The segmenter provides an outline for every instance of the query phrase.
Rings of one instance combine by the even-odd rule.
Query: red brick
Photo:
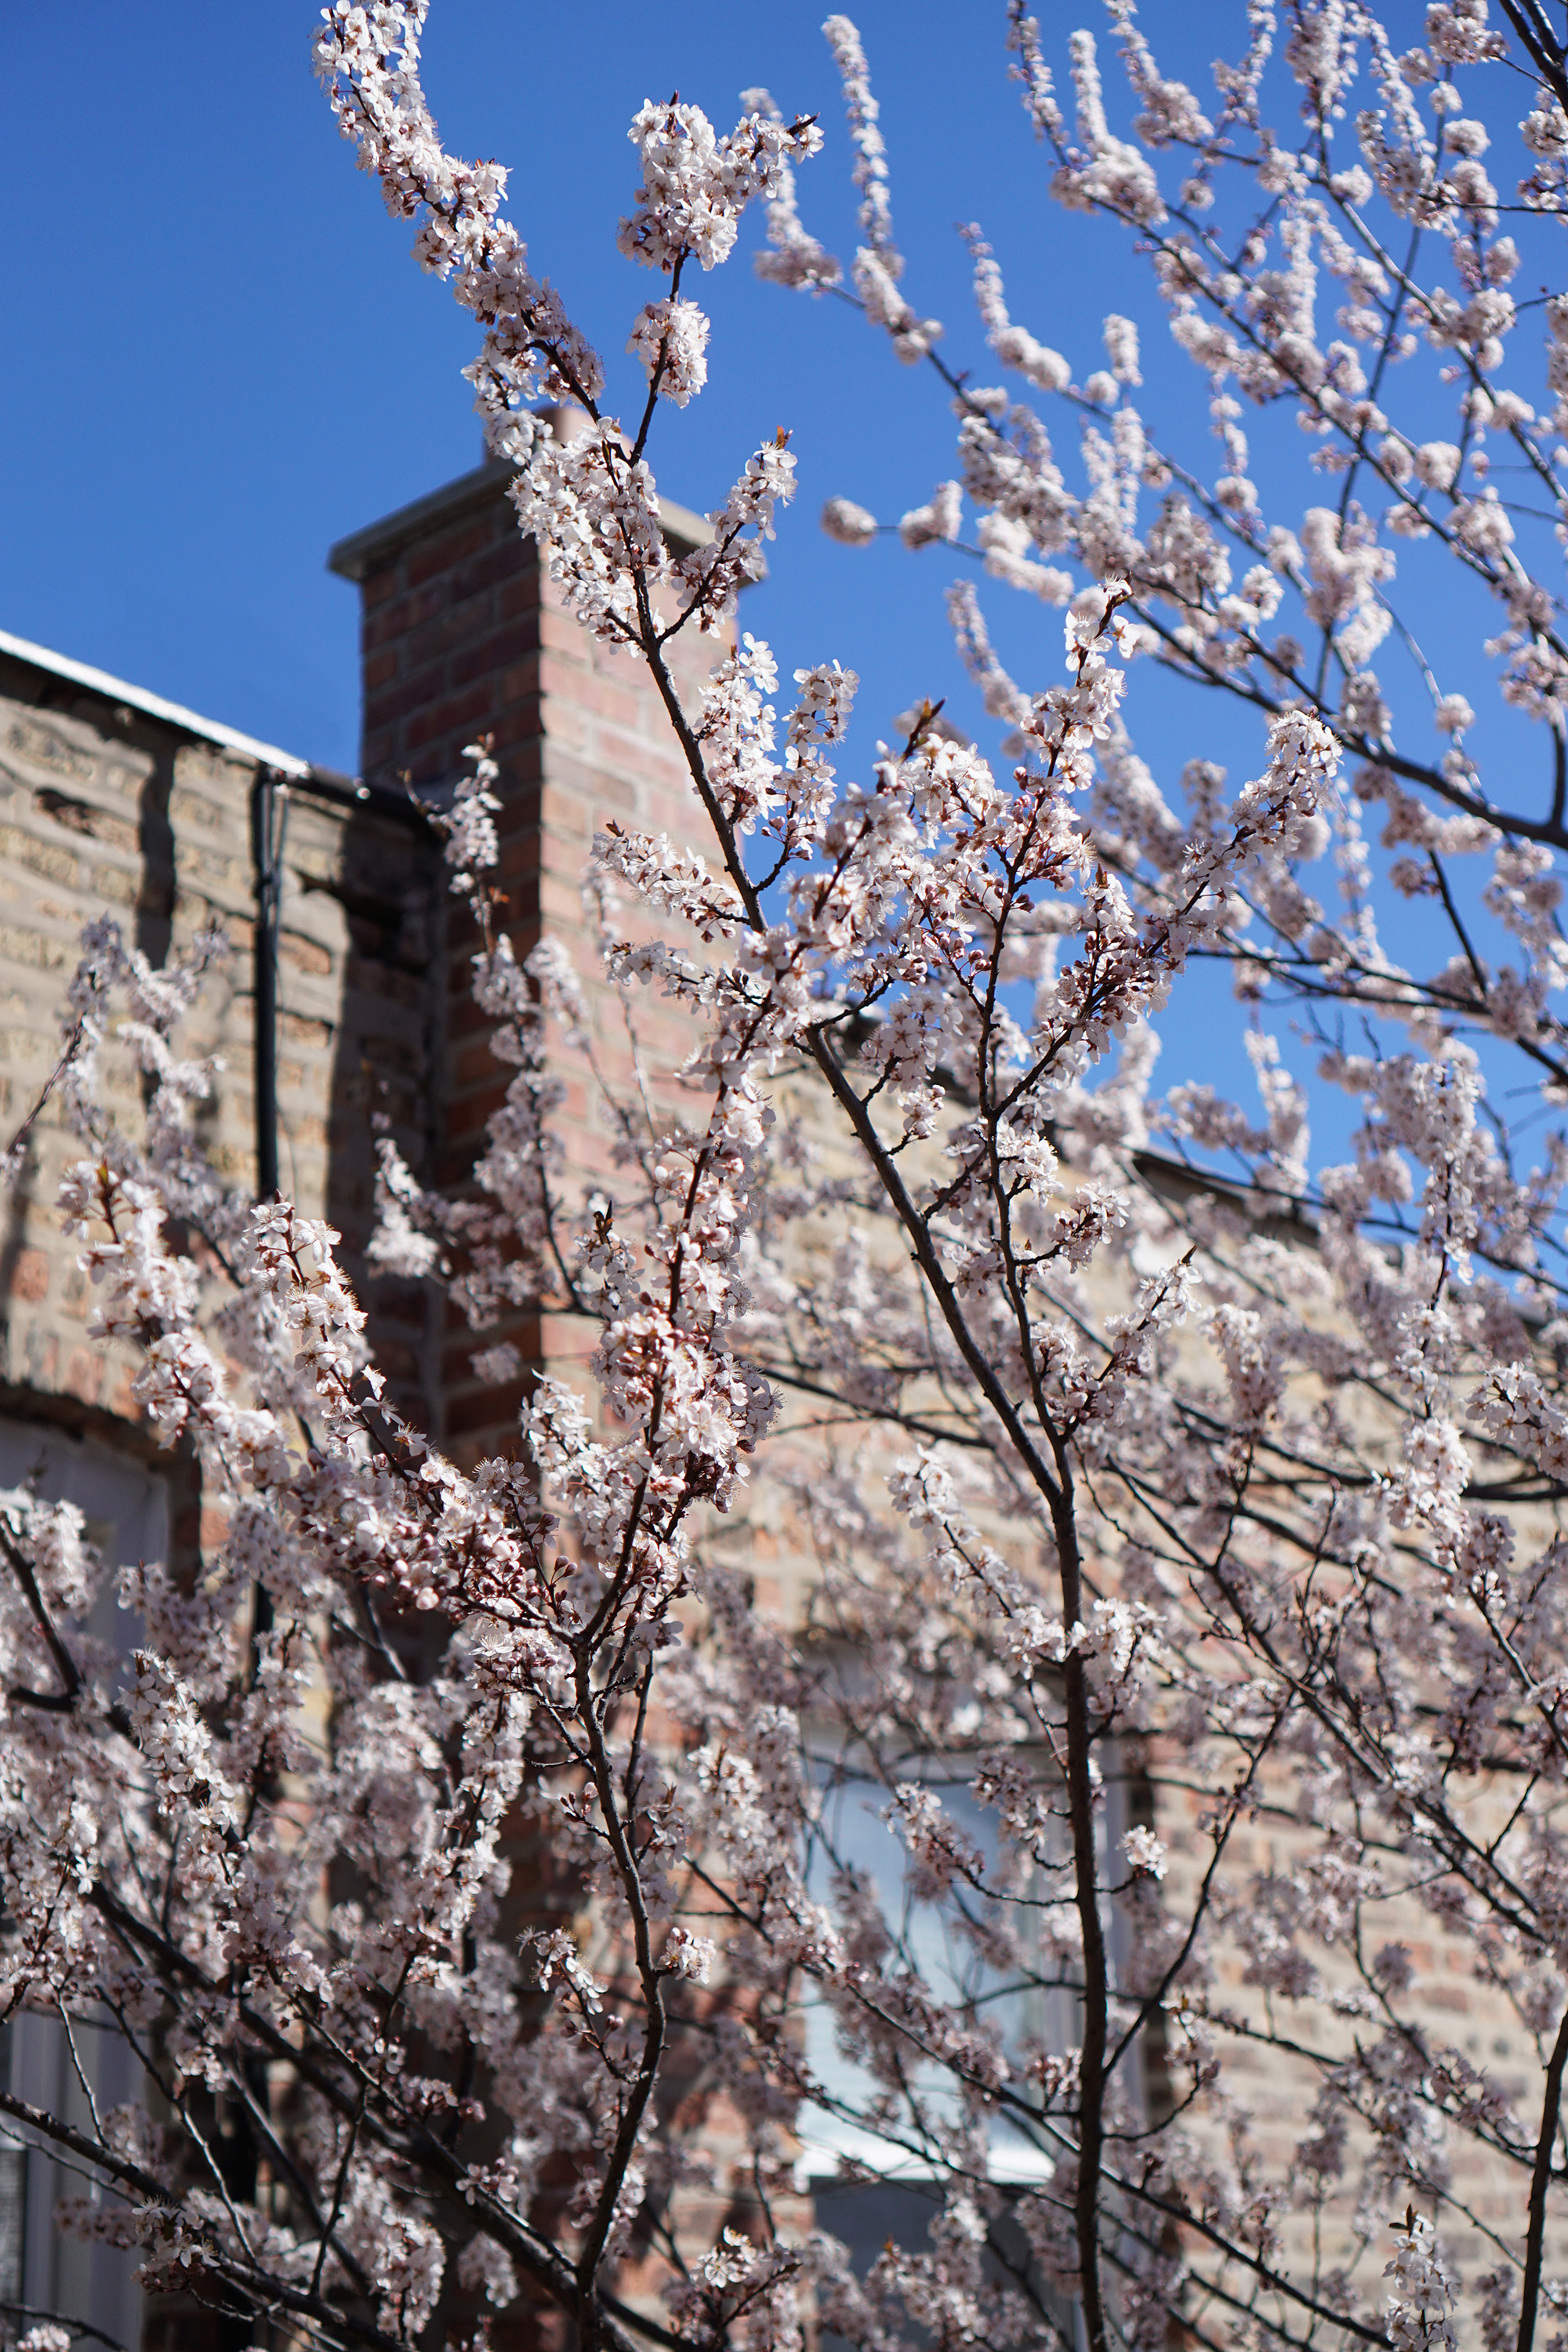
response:
[[[105,1359],[99,1350],[82,1347],[72,1349],[68,1356],[60,1386],[69,1395],[89,1405],[96,1404],[102,1383]]]
[[[40,1301],[47,1296],[49,1278],[49,1258],[44,1251],[35,1247],[24,1247],[18,1252],[11,1271],[9,1288],[12,1297],[29,1304]]]
[[[509,620],[527,616],[532,620],[537,633],[536,616],[540,608],[539,576],[536,566],[531,565],[522,573],[504,585],[499,602],[500,617]]]
[[[568,614],[560,590],[546,581],[499,484],[491,503],[430,527],[363,585],[363,632],[365,689],[364,772],[450,779],[467,740],[488,732],[501,767],[499,882],[516,952],[524,956],[544,929],[563,940],[596,1004],[595,1024],[611,1083],[628,1079],[622,1007],[596,975],[595,948],[582,913],[579,881],[593,835],[609,815],[710,845],[659,698],[640,665],[596,644]],[[488,1024],[467,992],[475,928],[460,902],[446,900],[444,951],[433,969],[442,1080],[437,1132],[428,1138],[424,1172],[438,1181],[463,1183],[513,1074],[490,1053]],[[501,1334],[474,1335],[448,1318],[426,1414],[460,1459],[477,1454],[482,1443],[515,1444],[521,1381],[489,1391],[473,1378],[471,1356]],[[372,1085],[384,1088],[399,1067],[416,1129],[420,1108],[410,1090],[419,1041],[411,1034],[431,979],[410,975],[407,992],[373,967],[361,979],[384,1000],[388,1019],[368,1010],[356,1016],[355,1034],[377,1040]],[[610,1139],[597,1086],[579,1058],[558,1066],[567,1088],[557,1119],[570,1167],[584,1177],[609,1174]],[[425,1292],[377,1284],[371,1295],[398,1388],[417,1381],[425,1343]],[[527,1361],[583,1374],[585,1336],[572,1321],[554,1318],[505,1327]],[[684,694],[705,680],[721,646],[674,646],[671,658]],[[679,1016],[642,1005],[639,1026],[656,1054],[685,1045]],[[650,927],[628,906],[625,926],[638,936]]]
[[[515,538],[504,541],[455,569],[451,576],[452,593],[457,598],[468,598],[511,580],[525,571],[537,572],[533,549]]]
[[[504,690],[509,700],[538,690],[538,656],[531,655],[519,660],[520,648],[513,632],[500,629],[454,653],[449,669],[454,685],[504,672]]]
[[[398,568],[395,563],[366,575],[361,585],[362,607],[367,613],[384,604],[403,584]]]
[[[451,694],[430,709],[421,710],[409,719],[405,735],[410,748],[416,750],[437,738],[466,735],[472,730],[482,728],[491,699],[484,686],[471,686],[459,692]]]
[[[445,665],[434,665],[400,677],[399,683],[365,697],[365,718],[367,726],[381,727],[407,718],[410,714],[427,709],[447,689]]]
[[[489,543],[491,527],[488,518],[460,525],[432,541],[412,546],[404,558],[404,573],[410,586],[418,585],[479,552]]]

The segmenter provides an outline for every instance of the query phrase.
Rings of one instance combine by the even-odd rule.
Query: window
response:
[[[815,1769],[824,1787],[821,1838],[813,1850],[807,1880],[811,1894],[834,1910],[833,1884],[838,1869],[853,1870],[874,1885],[879,1908],[922,1981],[939,2000],[968,2006],[999,2030],[1009,2047],[1027,2042],[1050,2049],[1068,2046],[1076,2038],[1074,1997],[1068,1989],[1048,1990],[1016,1979],[984,1962],[941,1904],[910,1900],[905,1886],[911,1856],[888,1819],[891,1788],[869,1771],[818,1756]],[[805,2108],[798,2126],[805,2151],[802,2170],[815,2179],[830,2174],[841,2156],[874,2165],[886,2178],[929,2179],[929,2169],[918,2157],[823,2106]],[[842,2050],[830,2002],[815,1990],[805,2003],[805,2053],[812,2074],[844,2105],[859,2106],[873,2090],[870,2071]],[[895,1781],[929,1787],[939,1796],[943,1813],[988,1863],[996,1855],[995,1815],[975,1797],[955,1758],[900,1769]],[[1022,2184],[1048,2176],[1049,2160],[1000,2117],[993,2134],[994,2176]],[[937,2117],[955,2108],[955,2094],[936,2067],[916,2069],[910,2086]]]
[[[81,2193],[83,2183],[41,2149],[0,2137],[0,2301],[89,2325],[128,2352],[140,2341],[142,2298],[132,2279],[137,2258],[97,2243],[62,2237],[54,2228],[53,2210],[58,2196]],[[13,1490],[33,1478],[41,1500],[73,1502],[83,1513],[89,1536],[110,1567],[167,1557],[169,1511],[166,1480],[104,1446],[42,1426],[0,1420],[0,1489]],[[12,2093],[83,2128],[90,2128],[90,2113],[58,2020],[26,2011],[0,2037],[0,2067]],[[117,2035],[78,2030],[78,2047],[100,2111],[139,2099],[142,2085],[133,2059]],[[136,1641],[138,1627],[108,1590],[100,1593],[91,1619],[94,1633],[127,1655]]]
[[[829,1736],[815,1738],[807,1730],[813,1775],[823,1790],[820,1841],[813,1846],[808,1873],[809,1892],[840,1916],[833,1888],[839,1871],[851,1869],[868,1882],[897,1948],[886,1965],[894,1973],[907,1961],[936,1997],[992,2021],[1008,2047],[1066,2051],[1079,2041],[1078,1997],[1069,1984],[1030,1981],[1055,1973],[1048,1964],[1011,1973],[988,1964],[953,1921],[945,1903],[915,1901],[908,1891],[911,1853],[888,1818],[895,1787],[913,1782],[934,1790],[950,1822],[982,1855],[987,1878],[997,1854],[996,1814],[973,1793],[963,1756],[912,1757],[882,1778],[868,1762],[857,1767]],[[871,2071],[843,2048],[830,2001],[814,1987],[805,2003],[805,2056],[831,2104],[808,2103],[799,2113],[797,2182],[811,2194],[816,2225],[846,2244],[856,2277],[864,2278],[889,2242],[914,2252],[922,2249],[943,2192],[938,2171],[893,2127],[880,2133],[837,2111],[863,2108],[874,2087]],[[1026,2278],[1065,2341],[1082,2342],[1082,2317],[1038,2275],[1021,2226],[1005,2213],[994,2225],[986,2267],[997,2277]],[[1049,2179],[1054,2167],[1048,2151],[998,2113],[992,2127],[989,2168],[993,2182],[1019,2194]],[[937,2066],[914,2067],[910,2088],[936,2121],[956,2110],[956,2094]],[[1107,1780],[1100,1826],[1103,1859],[1109,1861],[1124,1823],[1124,1791],[1114,1775]],[[1037,1900],[1070,1896],[1070,1884],[1047,1884],[1042,1872],[1030,1892]],[[1107,1907],[1108,1943],[1114,1970],[1120,1956],[1123,1923]],[[844,2160],[876,2176],[867,2180],[843,2178]],[[845,2352],[836,2336],[824,2333],[824,2352]]]

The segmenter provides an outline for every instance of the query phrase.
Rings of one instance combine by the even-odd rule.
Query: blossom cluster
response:
[[[517,1416],[514,1443],[470,1463],[394,1411],[332,1228],[226,1184],[201,1150],[206,1066],[177,1044],[219,943],[153,969],[104,921],[85,938],[53,1099],[76,1140],[60,1197],[104,1342],[131,1350],[147,1431],[201,1464],[207,1552],[107,1572],[69,1508],[1,1496],[0,2004],[123,2034],[159,2093],[153,2116],[4,2113],[93,2174],[70,2225],[137,2250],[144,2279],[333,2345],[474,2346],[550,2308],[589,2347],[795,2352],[823,2327],[871,2352],[926,2339],[1016,2347],[1519,2343],[1555,2311],[1568,1973],[1568,1393],[1564,1393],[1563,647],[1533,525],[1563,531],[1564,297],[1522,326],[1520,247],[1568,203],[1563,72],[1470,0],[1436,0],[1411,47],[1359,8],[1247,9],[1209,98],[1163,73],[1128,0],[1109,8],[1126,93],[1111,91],[1088,31],[1067,39],[1068,108],[1045,30],[1014,0],[1008,55],[1058,202],[1130,233],[1214,432],[1213,463],[1165,442],[1155,312],[1120,289],[1087,371],[1012,317],[997,245],[967,229],[983,341],[1007,385],[947,366],[893,235],[891,158],[858,28],[831,16],[861,238],[847,278],[803,224],[793,169],[822,139],[753,90],[730,135],[681,99],[642,106],[623,250],[669,280],[631,326],[632,426],[601,408],[607,375],[502,215],[505,172],[445,153],[421,89],[419,0],[332,0],[316,57],[344,134],[485,335],[472,381],[556,596],[582,627],[641,663],[691,782],[680,837],[605,819],[586,880],[599,971],[525,930],[498,888],[502,769],[482,740],[436,823],[499,1096],[470,1181],[444,1192],[384,1135],[370,1269],[424,1283]],[[731,613],[795,484],[787,435],[762,443],[679,562],[665,546],[649,436],[716,362],[683,272],[722,265],[757,199],[774,284],[845,295],[955,409],[955,469],[890,526],[921,563],[971,564],[947,599],[975,720],[931,687],[870,750],[855,734],[858,677],[819,646],[784,661]],[[930,2191],[926,2228],[859,2268],[798,2194],[834,2165],[843,2198],[900,2176]],[[1216,967],[1235,984],[1255,1103],[1229,1099],[1215,1056],[1159,1094],[1157,1056]],[[1428,562],[1481,615],[1474,668],[1419,636],[1403,587]],[[1528,64],[1522,175],[1505,200],[1483,114],[1504,59]],[[1133,735],[1149,665],[1199,714],[1178,764]],[[1015,677],[987,625],[988,583],[1023,591],[1048,662]],[[601,1051],[651,989],[680,1028],[675,1068]],[[614,1142],[603,1168],[570,1165],[560,1118],[569,1075],[601,1101]],[[1256,752],[1233,785],[1200,723],[1219,697],[1257,716]],[[667,648],[682,629],[716,640],[705,688],[677,687]],[[842,494],[824,515],[848,563],[880,526]],[[142,1081],[117,1121],[103,1066],[119,1052]],[[1277,420],[1305,478],[1279,508]],[[122,1653],[103,1633],[110,1597],[140,1622]],[[1539,803],[1518,747],[1545,740]],[[248,2162],[216,2160],[215,2111]]]

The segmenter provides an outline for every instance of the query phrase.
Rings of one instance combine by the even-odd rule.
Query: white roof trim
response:
[[[795,2186],[797,2193],[805,2194],[813,2188],[861,2185],[842,2179],[841,2167],[846,2160],[860,2165],[889,2184],[927,2184],[944,2179],[942,2165],[860,2125],[828,2116],[812,2102],[807,2101],[795,2127]],[[1017,2133],[993,2126],[987,2150],[987,2176],[995,2186],[1023,2188],[1043,2185],[1055,2176],[1054,2158]]]
[[[47,672],[112,701],[288,776],[305,780],[313,773],[311,762],[201,716],[184,707],[135,687],[107,673],[0,630],[0,655]]]

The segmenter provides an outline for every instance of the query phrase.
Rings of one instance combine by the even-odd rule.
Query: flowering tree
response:
[[[1568,199],[1568,68],[1537,0],[1437,0],[1417,47],[1352,4],[1252,1],[1211,101],[1162,75],[1125,0],[1110,1],[1130,97],[1113,129],[1091,38],[1069,43],[1076,129],[1016,0],[1008,34],[1021,99],[1050,157],[1051,192],[1128,231],[1204,375],[1221,469],[1146,422],[1137,335],[1106,321],[1108,369],[1075,367],[1010,319],[999,260],[971,230],[979,317],[1005,383],[953,373],[904,290],[886,165],[858,36],[826,29],[844,80],[864,238],[847,278],[802,224],[794,170],[820,142],[759,92],[720,137],[696,106],[648,105],[633,124],[641,181],[621,247],[668,282],[630,338],[647,396],[620,422],[602,368],[502,215],[505,173],[442,151],[419,88],[420,0],[334,1],[316,39],[317,69],[363,166],[483,330],[471,373],[493,448],[562,598],[585,627],[647,667],[686,759],[694,845],[608,830],[596,849],[599,887],[631,893],[676,942],[638,945],[605,929],[608,977],[689,1013],[683,1116],[624,1119],[616,1205],[579,1197],[550,1133],[556,1067],[578,1045],[578,981],[548,945],[520,957],[488,881],[496,772],[482,753],[442,823],[475,927],[474,990],[514,1075],[475,1187],[444,1201],[387,1146],[380,1262],[447,1281],[478,1333],[518,1303],[596,1325],[599,1403],[534,1381],[527,1457],[459,1471],[381,1402],[335,1235],[221,1187],[195,1139],[193,1108],[211,1080],[177,1056],[209,942],[165,973],[126,953],[110,925],[88,942],[60,1101],[85,1142],[62,1204],[100,1287],[101,1329],[142,1351],[140,1398],[229,1498],[229,1535],[195,1583],[152,1565],[121,1578],[145,1631],[128,1684],[85,1623],[102,1575],[70,1510],[6,1503],[1,1613],[11,1735],[4,1753],[1,2015],[21,2004],[131,2042],[153,2088],[147,2110],[98,2114],[90,2128],[0,2101],[106,2191],[75,2224],[142,2249],[146,2274],[300,2342],[477,2343],[492,2326],[569,2330],[582,2347],[1466,2343],[1528,2351],[1568,2302],[1568,1487],[1557,851],[1568,846],[1567,647],[1547,562],[1568,508],[1568,296],[1521,303],[1508,290]],[[783,711],[766,647],[727,632],[793,487],[782,436],[763,446],[679,560],[665,547],[647,453],[660,400],[689,401],[706,377],[708,323],[689,286],[735,244],[753,197],[766,208],[761,268],[783,285],[850,302],[952,395],[959,473],[899,526],[909,544],[961,543],[1005,587],[1066,608],[1066,674],[1014,683],[991,649],[972,572],[950,595],[958,646],[1008,735],[989,761],[936,711],[917,713],[867,782],[835,773],[856,681],[836,660],[799,668]],[[1244,1004],[1262,1114],[1152,1076],[1154,1023],[1197,959],[1228,964]],[[1192,745],[1216,697],[1256,710],[1258,774],[1237,791],[1197,752],[1184,803],[1139,757],[1122,710],[1130,665],[1155,663],[1192,688]],[[859,2275],[795,2193],[803,2149],[828,2147],[847,2184],[901,2168],[930,2198],[930,2228]],[[786,1622],[751,1606],[744,1544],[725,1537],[765,1480],[809,1566],[808,1601]],[[1351,1156],[1311,1172],[1305,1090],[1269,1029],[1291,1022],[1352,1110]],[[1499,688],[1494,772],[1469,749],[1471,703],[1445,676],[1473,602]],[[148,1083],[144,1132],[114,1126],[94,1082],[118,1029]],[[679,631],[716,637],[710,686],[683,706],[666,659]],[[1316,481],[1271,521],[1282,421]],[[1501,2066],[1452,2039],[1456,1978]],[[1413,617],[1436,566],[1444,638],[1423,648]],[[1070,465],[1029,393],[1048,396],[1079,441]],[[542,431],[541,397],[584,412],[571,440]],[[841,541],[876,521],[842,496],[824,520]],[[902,1884],[866,1867],[867,1804]]]

